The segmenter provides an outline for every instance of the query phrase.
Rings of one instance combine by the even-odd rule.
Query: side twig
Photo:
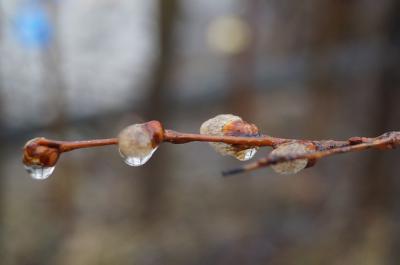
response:
[[[400,145],[400,132],[389,132],[375,138],[355,137],[350,138],[347,143],[339,144],[340,145],[329,143],[331,141],[310,141],[318,147],[316,151],[300,154],[275,155],[271,154],[265,158],[262,158],[255,162],[234,169],[223,171],[223,176],[227,176],[245,172],[280,163],[292,161],[300,159],[306,159],[316,161],[322,158],[336,154],[339,154],[364,150],[373,148],[382,150],[387,149],[394,149]]]

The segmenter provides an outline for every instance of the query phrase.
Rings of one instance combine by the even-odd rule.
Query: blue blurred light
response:
[[[45,10],[44,10],[37,5],[29,4],[28,6],[22,7],[20,11],[16,15],[15,22],[15,29],[14,31],[18,40],[20,41],[22,45],[28,48],[44,48],[50,43],[52,35],[52,26],[48,15]]]

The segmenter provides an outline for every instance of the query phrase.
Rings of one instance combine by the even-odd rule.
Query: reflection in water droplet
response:
[[[148,153],[142,153],[142,155],[140,156],[126,156],[119,148],[119,152],[125,163],[130,166],[141,166],[145,164],[152,156],[155,151],[156,151],[158,147],[155,148],[151,149],[150,148]]]
[[[30,175],[33,179],[42,180],[47,179],[53,172],[55,168],[56,167],[46,167],[35,165],[24,165],[24,166],[26,170]]]
[[[256,154],[257,150],[257,148],[250,148],[252,149],[248,149],[242,150],[235,155],[235,156],[238,160],[245,161],[250,160]]]

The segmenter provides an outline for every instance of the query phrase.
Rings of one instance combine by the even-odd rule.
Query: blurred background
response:
[[[132,168],[124,164],[115,146],[77,151],[63,155],[53,175],[45,181],[31,180],[21,164],[22,147],[27,140],[37,136],[67,140],[112,137],[128,124],[155,119],[162,121],[167,128],[196,133],[202,122],[218,114],[234,113],[259,126],[263,132],[274,136],[315,139],[346,139],[351,136],[375,136],[390,130],[400,130],[400,2],[396,0],[317,0],[295,1],[279,0],[0,0],[0,263],[28,265],[45,264],[220,264],[398,264],[400,243],[400,151],[370,151],[333,157],[321,161],[313,168],[292,176],[280,176],[268,168],[223,179],[219,172],[241,164],[232,158],[219,156],[206,144],[162,145],[144,167]],[[265,156],[269,149],[257,152],[256,159]]]

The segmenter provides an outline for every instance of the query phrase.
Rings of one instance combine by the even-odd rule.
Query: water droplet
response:
[[[235,156],[238,160],[245,161],[250,160],[256,154],[257,150],[257,148],[251,148],[249,149],[242,150],[238,152],[237,152]]]
[[[52,167],[45,167],[37,165],[24,165],[24,166],[26,170],[30,175],[33,179],[42,180],[47,179],[53,172],[55,168],[54,166]]]
[[[134,124],[123,129],[120,133],[118,137],[118,141],[119,151],[126,164],[133,166],[140,166],[146,163],[151,157],[158,147],[154,142],[153,136],[146,126],[145,124]]]
[[[158,147],[157,147],[153,149],[148,153],[146,154],[144,153],[140,155],[132,156],[126,156],[119,148],[119,152],[125,163],[130,166],[141,166],[145,164],[152,156],[155,151],[156,151]]]

